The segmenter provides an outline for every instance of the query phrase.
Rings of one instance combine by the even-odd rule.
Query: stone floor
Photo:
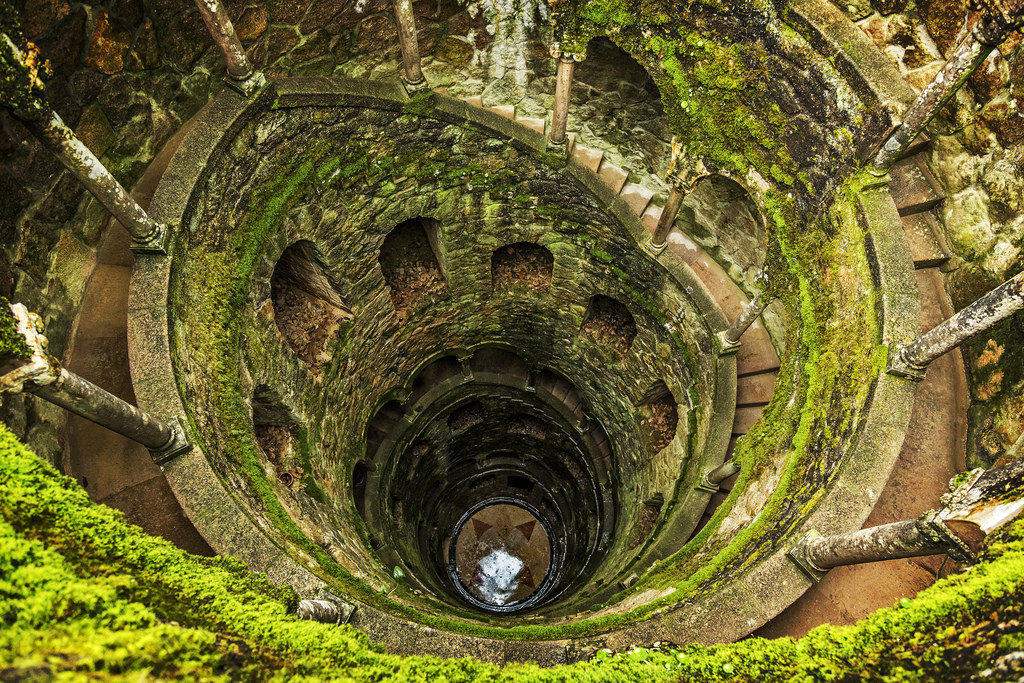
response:
[[[549,568],[551,559],[550,539],[535,516],[523,508],[509,504],[496,504],[481,509],[463,525],[456,542],[456,564],[461,582],[478,598],[488,604],[503,605],[522,601],[531,596],[543,582]]]

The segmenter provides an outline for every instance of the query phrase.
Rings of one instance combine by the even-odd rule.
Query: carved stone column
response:
[[[705,473],[701,481],[695,488],[699,490],[715,493],[720,489],[720,484],[726,479],[740,471],[741,467],[731,460],[728,460],[721,465]]]
[[[934,360],[973,336],[983,332],[1024,307],[1024,271],[997,287],[911,343],[891,347],[887,371],[893,374],[919,379],[923,379],[926,368]]]
[[[572,54],[562,52],[556,49],[552,54],[557,61],[557,70],[550,140],[553,145],[560,146],[566,145],[567,141],[566,130],[571,91],[576,61]]]
[[[905,112],[902,123],[877,153],[872,163],[872,171],[880,175],[886,174],[893,164],[902,157],[913,141],[963,85],[970,76],[985,60],[992,51],[1009,36],[1010,32],[1021,27],[1024,22],[1024,0],[984,0],[983,4],[983,14],[964,40],[957,47],[940,71],[921,93],[913,105]]]
[[[744,308],[739,316],[727,330],[717,333],[724,354],[736,351],[740,345],[739,340],[744,333],[757,319],[771,302],[770,298],[759,292]]]
[[[398,34],[404,69],[402,80],[408,91],[417,92],[429,89],[421,68],[421,59],[419,51],[415,18],[411,0],[395,0],[394,12],[398,27]]]
[[[9,66],[14,89],[20,91],[21,98],[10,97],[7,87],[3,87],[4,103],[11,111],[40,141],[130,233],[133,239],[132,247],[133,251],[164,253],[167,234],[166,227],[153,221],[149,216],[86,146],[48,105],[34,93],[43,92],[37,64],[38,54],[28,58],[6,34],[0,34],[0,67]]]
[[[192,447],[179,419],[166,421],[155,418],[62,367],[45,351],[46,339],[40,332],[41,322],[38,316],[29,313],[21,303],[9,306],[15,320],[17,333],[23,337],[31,353],[31,357],[0,377],[0,391],[31,393],[141,444],[148,448],[157,463],[163,463]]]
[[[973,561],[987,536],[995,530],[1016,518],[1024,508],[1024,460],[1016,460],[1006,465],[987,471],[979,469],[966,474],[966,479],[958,485],[949,484],[953,492],[942,497],[942,510],[926,512],[917,519],[882,525],[845,534],[822,537],[812,530],[805,534],[788,552],[788,556],[813,580],[819,580],[830,568],[860,563],[945,553],[958,562],[965,563]]]
[[[247,97],[251,96],[266,84],[266,80],[254,67],[238,38],[232,23],[220,0],[194,0],[213,39],[224,55],[228,77],[227,84]]]

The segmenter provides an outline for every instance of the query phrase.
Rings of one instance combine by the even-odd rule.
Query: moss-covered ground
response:
[[[967,572],[940,581],[920,595],[848,627],[821,626],[802,639],[750,639],[731,645],[640,650],[612,655],[603,652],[592,662],[542,669],[528,664],[500,668],[470,659],[446,660],[430,657],[402,657],[378,652],[355,629],[300,621],[291,615],[297,600],[292,590],[273,587],[231,558],[196,558],[126,523],[119,512],[91,502],[83,489],[22,446],[5,427],[0,426],[0,676],[4,680],[189,679],[474,680],[957,680],[994,666],[1000,655],[1023,648],[1021,597],[1024,593],[1024,521],[1010,525],[988,543],[980,563]]]

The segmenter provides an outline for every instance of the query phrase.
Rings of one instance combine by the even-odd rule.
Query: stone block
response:
[[[571,160],[575,161],[587,168],[596,173],[601,164],[604,155],[603,151],[580,145],[574,146],[570,155]]]
[[[546,122],[544,118],[521,117],[516,119],[517,122],[543,135],[546,129]]]
[[[605,161],[601,163],[597,172],[600,179],[616,193],[621,191],[628,178],[628,173],[619,167]]]
[[[762,405],[767,403],[773,394],[778,372],[767,372],[760,374],[746,376],[737,378],[737,393],[736,402],[738,406]]]
[[[890,194],[895,202],[900,216],[904,216],[928,210],[935,207],[944,199],[944,195],[935,179],[927,168],[922,157],[918,155],[896,163],[891,170]]]
[[[644,225],[652,234],[655,230],[663,212],[663,207],[657,206],[652,204],[647,206],[641,216],[641,220]]]
[[[506,118],[514,120],[515,118],[515,109],[514,105],[499,105],[495,106],[489,107],[490,110]]]
[[[625,202],[639,215],[643,215],[653,195],[652,191],[636,183],[628,183],[620,190],[620,195]]]
[[[950,256],[937,237],[940,233],[941,227],[932,212],[924,212],[902,217],[903,226],[915,268],[937,267],[948,261]]]

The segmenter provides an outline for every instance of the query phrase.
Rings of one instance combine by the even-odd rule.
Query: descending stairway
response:
[[[726,455],[727,459],[731,457],[738,438],[746,434],[760,417],[772,394],[781,361],[762,322],[758,319],[743,335],[737,357],[737,399],[732,435]],[[662,213],[662,207],[651,190],[638,183],[628,182],[629,172],[606,160],[604,151],[576,143],[575,133],[567,133],[567,144],[570,159],[593,171],[601,180],[620,196],[641,219],[646,228],[653,233]],[[735,320],[750,299],[719,264],[685,234],[674,230],[667,239],[667,248],[686,263],[701,280],[729,320]],[[735,474],[721,483],[719,491],[713,495],[694,532],[698,532],[711,518],[715,511],[727,497],[739,475]],[[517,117],[514,105],[500,105],[486,108],[542,134],[546,133],[546,119]],[[469,105],[484,107],[481,96],[463,98]]]
[[[966,416],[969,401],[966,375],[959,351],[955,349],[930,364],[924,380],[918,385],[910,424],[897,462],[864,527],[868,527],[913,518],[937,506],[950,478],[965,468]],[[950,570],[945,555],[895,560],[835,568],[771,622],[754,633],[762,637],[800,636],[823,623],[844,624],[863,618],[878,608],[890,606],[902,599],[911,597]],[[946,196],[926,165],[930,142],[923,136],[892,169],[889,190],[902,221],[915,268],[924,332],[951,316],[953,312],[944,288],[944,270],[950,266],[951,252],[945,244],[936,214]]]

